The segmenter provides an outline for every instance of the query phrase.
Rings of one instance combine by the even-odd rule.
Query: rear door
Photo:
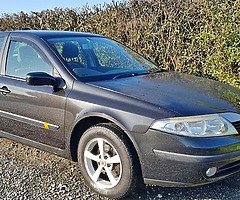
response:
[[[6,54],[6,58],[2,66],[5,68],[2,73],[3,73],[0,79],[0,130],[6,134],[10,134],[62,149],[65,147],[64,130],[64,117],[67,92],[67,88],[66,88],[55,93],[51,86],[30,86],[26,84],[25,78],[27,73],[36,71],[41,72],[46,72],[54,76],[60,76],[53,64],[49,61],[48,57],[44,52],[45,47],[37,45],[30,39],[15,36],[9,38]]]

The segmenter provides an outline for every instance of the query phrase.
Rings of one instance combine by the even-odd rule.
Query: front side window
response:
[[[81,80],[91,81],[100,80],[105,80],[110,79],[117,78],[134,74],[143,74],[148,73],[158,68],[155,65],[145,59],[138,54],[126,47],[112,40],[106,38],[98,37],[64,37],[62,38],[52,38],[47,40],[50,44],[57,52],[63,59],[67,67],[75,76]]]
[[[8,52],[6,70],[6,75],[13,77],[25,79],[27,74],[31,72],[45,72],[49,74],[52,74],[52,67],[44,55],[37,47],[32,44],[23,42],[15,41],[11,41],[9,50]]]

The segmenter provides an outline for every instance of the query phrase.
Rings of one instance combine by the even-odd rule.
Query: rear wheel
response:
[[[78,148],[78,161],[81,168],[82,173],[85,179],[88,184],[93,190],[101,195],[112,198],[122,198],[126,196],[130,193],[135,190],[136,187],[137,177],[136,173],[139,166],[136,166],[139,164],[133,162],[133,153],[131,149],[131,145],[128,141],[124,136],[121,131],[112,124],[99,124],[88,129],[83,135],[80,140]]]

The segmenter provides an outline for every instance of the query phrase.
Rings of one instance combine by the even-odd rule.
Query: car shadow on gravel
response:
[[[235,200],[240,199],[240,174],[238,174],[230,177],[224,180],[216,182],[211,184],[200,186],[188,188],[176,188],[152,186],[147,186],[137,194],[136,195],[129,198],[126,200],[143,199],[147,199],[151,200],[156,199],[165,199],[163,200],[170,199],[225,199],[230,199],[232,200],[237,199]]]

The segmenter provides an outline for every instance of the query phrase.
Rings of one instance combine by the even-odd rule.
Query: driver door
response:
[[[55,92],[51,86],[28,86],[25,80],[26,74],[32,72],[45,72],[51,75],[60,76],[46,56],[40,48],[32,42],[28,40],[14,37],[14,38],[10,39],[8,49],[7,58],[5,64],[5,74],[1,76],[0,81],[0,130],[3,132],[40,143],[62,149],[65,149],[64,132],[64,118],[66,98],[66,94],[64,89],[57,92]]]

